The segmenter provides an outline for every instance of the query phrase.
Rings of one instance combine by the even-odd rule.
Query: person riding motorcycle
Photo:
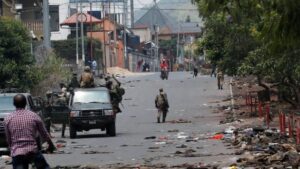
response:
[[[168,69],[168,65],[165,59],[163,59],[160,65],[161,70],[163,70],[167,71]]]
[[[161,78],[163,79],[165,79],[163,78],[168,79],[168,65],[165,59],[163,59],[160,65],[161,73]]]

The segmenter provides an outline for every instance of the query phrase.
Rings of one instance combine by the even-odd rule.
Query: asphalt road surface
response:
[[[118,166],[125,164],[136,166],[143,164],[151,165],[156,164],[164,164],[170,167],[186,163],[192,164],[197,163],[201,163],[225,166],[232,163],[236,160],[231,150],[227,149],[221,141],[206,139],[214,133],[224,130],[227,126],[218,124],[222,114],[212,113],[215,106],[221,106],[215,101],[227,99],[230,94],[228,84],[223,91],[217,90],[216,78],[208,76],[199,76],[195,78],[188,72],[169,73],[169,80],[161,80],[158,73],[152,73],[128,77],[124,78],[120,78],[126,91],[123,102],[122,113],[117,116],[117,137],[107,137],[101,130],[93,130],[86,132],[80,132],[77,139],[68,139],[69,130],[66,131],[66,138],[60,138],[60,132],[54,133],[54,142],[58,141],[59,151],[57,154],[46,155],[47,160],[51,166],[97,165],[107,168],[111,164]],[[158,93],[159,88],[164,88],[168,96],[170,106],[170,110],[167,117],[167,123],[156,124],[156,110],[154,104],[155,97]],[[189,123],[171,123],[180,119]],[[192,151],[192,155],[187,157],[185,153],[186,150]],[[1,163],[3,166],[3,159]]]

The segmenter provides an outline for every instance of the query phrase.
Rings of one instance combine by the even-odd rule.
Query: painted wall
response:
[[[140,38],[140,42],[146,42],[151,41],[151,32],[149,28],[135,28],[131,29],[135,35],[139,36]]]
[[[105,64],[109,67],[119,66],[117,67],[124,67],[124,48],[123,43],[121,40],[117,40],[116,43],[115,43],[112,38],[111,41],[109,41],[110,37],[108,36],[108,32],[112,32],[116,29],[115,28],[116,25],[110,21],[106,19],[97,26],[105,30],[105,32],[101,31],[102,32],[92,32],[92,35],[91,32],[88,32],[87,35],[89,37],[93,36],[92,37],[101,41],[103,45],[104,44],[105,44],[106,56],[105,60],[103,57],[103,63],[107,63]]]
[[[58,5],[59,7],[59,23],[61,23],[70,16],[69,4],[69,0],[49,0],[49,5]],[[68,36],[70,33],[70,29],[66,28],[59,27],[59,31],[57,31],[51,32],[51,40],[66,40]]]

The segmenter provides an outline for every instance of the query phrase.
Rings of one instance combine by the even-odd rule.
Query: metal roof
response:
[[[162,10],[155,4],[155,5],[146,12],[141,18],[136,21],[134,26],[137,27],[144,27],[146,26],[151,29],[152,32],[154,32],[154,25],[158,25],[159,26],[160,34],[166,34],[187,33],[201,33],[201,28],[200,23],[196,22],[179,22],[174,18],[173,18]]]

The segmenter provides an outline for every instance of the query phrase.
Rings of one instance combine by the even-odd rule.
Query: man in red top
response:
[[[163,59],[160,65],[161,70],[168,70],[168,65],[165,59]]]
[[[47,141],[49,145],[48,150],[49,152],[53,152],[55,149],[55,147],[51,140],[50,136],[47,132],[43,123],[39,116],[35,113],[25,109],[27,104],[26,98],[23,94],[19,94],[14,97],[13,103],[16,108],[16,111],[7,116],[4,121],[5,126],[5,130],[8,144],[10,148],[12,159],[13,169],[28,169],[29,165],[30,164],[34,163],[37,169],[50,169],[50,168],[45,159],[38,149],[38,144],[35,137],[39,134],[43,140]]]

